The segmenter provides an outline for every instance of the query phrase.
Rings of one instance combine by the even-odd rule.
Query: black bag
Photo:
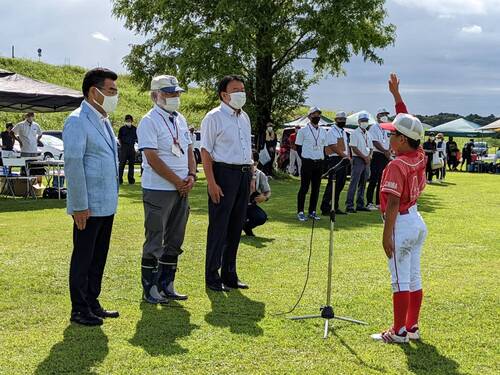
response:
[[[58,199],[59,197],[58,188],[48,187],[44,189],[43,196],[44,199]],[[62,188],[60,192],[61,199],[66,199],[67,195],[67,192],[65,188]]]

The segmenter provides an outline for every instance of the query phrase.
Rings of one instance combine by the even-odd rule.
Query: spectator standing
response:
[[[456,142],[454,140],[452,136],[450,136],[448,140],[448,142],[446,142],[446,148],[447,162],[449,170],[452,171],[450,170],[456,171],[459,162],[458,157],[459,149]]]
[[[317,107],[311,107],[308,113],[309,123],[298,132],[295,144],[299,155],[302,159],[302,166],[300,174],[301,178],[301,183],[297,198],[297,219],[302,222],[307,221],[308,217],[314,220],[320,220],[320,218],[316,213],[317,204],[323,171],[324,148],[326,144],[326,131],[318,125],[321,117],[321,110]],[[305,216],[304,211],[305,200],[310,186],[311,188],[310,200],[309,203],[308,216]]]
[[[297,175],[300,177],[300,173],[302,164],[302,160],[298,154],[296,148],[296,144],[295,144],[298,131],[301,129],[300,126],[296,126],[293,133],[289,137],[290,154],[289,157],[288,174]]]
[[[356,211],[371,211],[365,207],[364,200],[365,187],[369,172],[369,168],[373,151],[373,146],[372,139],[368,131],[369,123],[369,116],[365,113],[361,113],[358,118],[358,127],[351,135],[349,145],[352,152],[352,159],[351,178],[348,190],[346,202],[346,211],[349,213],[356,213]],[[354,200],[356,193],[357,190],[356,210],[354,206]]]
[[[425,153],[427,158],[426,161],[426,174],[427,182],[428,184],[432,184],[432,180],[434,173],[433,169],[432,168],[432,164],[434,153],[436,153],[436,148],[437,150],[435,139],[435,133],[431,132],[426,142],[424,142],[423,147]]]
[[[437,175],[438,181],[441,182],[443,181],[446,175],[447,150],[447,147],[446,142],[442,133],[438,133],[436,139],[437,137],[436,149],[438,153],[438,155],[443,161],[443,167],[438,170]]]
[[[126,163],[128,163],[128,181],[130,185],[135,183],[134,175],[135,153],[135,143],[137,143],[137,130],[133,123],[133,118],[129,113],[125,117],[125,122],[123,126],[119,129],[118,136],[118,140],[120,145],[119,166],[119,183],[123,185],[123,175]]]
[[[377,122],[370,126],[369,133],[373,141],[373,157],[370,166],[370,174],[369,183],[367,189],[367,208],[370,210],[377,210],[380,205],[379,192],[380,194],[380,183],[383,171],[391,158],[389,139],[385,130],[381,128],[380,124],[389,122],[388,116],[389,112],[383,108],[377,111]],[[375,192],[375,205],[373,198]]]

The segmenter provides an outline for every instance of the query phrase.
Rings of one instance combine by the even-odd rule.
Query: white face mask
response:
[[[118,94],[117,94],[113,96],[107,96],[102,93],[97,87],[96,89],[102,96],[103,94],[104,99],[102,104],[98,103],[94,98],[94,102],[102,108],[106,113],[110,113],[114,112],[117,106],[118,102]]]
[[[236,92],[230,94],[231,99],[230,100],[229,104],[232,108],[236,109],[240,109],[245,105],[246,101],[246,93],[244,92]]]
[[[431,141],[434,141],[435,139],[434,135],[433,137],[432,135],[430,138]]]
[[[132,123],[131,122],[127,122],[124,124],[128,127],[131,127],[132,125]]]
[[[270,133],[271,131],[272,133],[273,129],[272,127],[268,127],[267,129]]]
[[[180,97],[172,97],[168,98],[164,98],[166,99],[160,98],[157,102],[157,103],[160,107],[169,112],[173,112],[177,111],[180,106]]]
[[[368,122],[360,122],[359,125],[360,128],[364,130],[366,130],[367,129],[369,125]]]
[[[385,123],[389,122],[389,120],[387,116],[383,116],[381,117],[380,118],[380,122]]]

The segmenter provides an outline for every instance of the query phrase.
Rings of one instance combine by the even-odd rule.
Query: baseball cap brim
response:
[[[381,123],[380,125],[382,129],[390,131],[396,131],[396,129],[393,123],[391,122],[387,122],[389,123]]]
[[[167,93],[184,92],[185,92],[185,90],[178,86],[174,87],[166,87],[159,89],[161,91]]]

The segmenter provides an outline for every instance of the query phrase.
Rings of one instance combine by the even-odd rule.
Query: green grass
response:
[[[0,58],[0,69],[12,71],[33,78],[81,91],[81,85],[86,69],[75,66],[57,66],[25,59]],[[144,92],[139,89],[136,83],[132,81],[130,75],[120,75],[117,83],[120,93],[119,103],[116,111],[110,117],[116,131],[123,125],[123,119],[126,114],[131,114],[137,122],[151,107],[151,101],[149,97],[149,92]],[[211,106],[209,96],[199,88],[190,88],[187,92],[182,95],[182,112],[190,124],[198,127],[206,113]],[[36,114],[36,120],[44,130],[61,130],[68,112]],[[23,114],[0,112],[0,125],[3,130],[5,122],[11,122],[15,123],[23,120]]]
[[[335,321],[333,335],[327,340],[322,339],[322,320],[295,322],[274,314],[288,310],[296,300],[304,282],[311,223],[301,224],[295,220],[295,204],[298,180],[272,181],[273,196],[266,206],[271,221],[256,230],[257,238],[242,238],[238,260],[240,276],[252,289],[221,294],[205,291],[203,275],[207,216],[206,186],[202,179],[191,196],[191,210],[177,284],[179,291],[189,294],[189,301],[157,307],[141,303],[140,262],[143,239],[143,214],[140,187],[124,185],[121,191],[101,299],[103,306],[121,311],[120,319],[106,321],[102,328],[81,328],[69,324],[68,268],[71,251],[71,219],[65,214],[64,202],[0,199],[0,374],[286,374],[494,374],[500,371],[498,316],[500,312],[498,283],[500,258],[498,213],[500,209],[499,176],[458,173],[450,173],[444,186],[428,186],[420,201],[420,209],[429,229],[429,235],[423,251],[422,270],[425,297],[421,317],[423,341],[405,346],[385,345],[371,341],[368,335],[387,327],[391,321],[391,295],[389,277],[381,244],[382,225],[378,213],[362,213],[337,218],[333,299],[336,313],[368,321],[369,327]],[[310,282],[302,302],[293,314],[315,314],[325,299],[328,240],[328,222],[324,218],[315,229]]]

